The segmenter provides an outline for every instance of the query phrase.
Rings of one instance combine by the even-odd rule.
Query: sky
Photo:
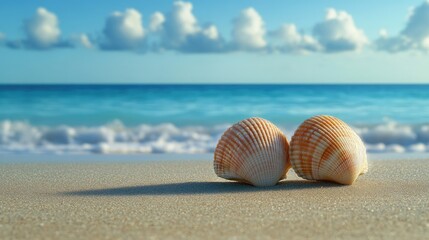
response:
[[[410,1],[398,0],[394,1],[292,0],[259,1],[255,0],[180,1],[108,0],[91,1],[77,0],[2,0],[0,4],[0,83],[180,83],[425,83],[429,83],[429,1],[424,0]]]

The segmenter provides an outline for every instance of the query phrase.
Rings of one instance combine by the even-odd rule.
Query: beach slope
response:
[[[354,185],[344,186],[329,183],[305,181],[290,172],[287,180],[273,187],[261,188],[230,182],[216,177],[210,161],[172,161],[146,162],[28,163],[0,163],[0,239],[111,239],[115,238],[162,239],[281,239],[306,239],[310,238],[325,239],[376,238],[403,239],[423,239],[429,235],[429,161],[421,160],[388,161],[370,161],[370,169],[368,173],[360,177]]]

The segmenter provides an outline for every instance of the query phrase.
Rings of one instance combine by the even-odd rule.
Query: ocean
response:
[[[322,114],[336,116],[351,125],[363,139],[370,153],[429,152],[429,85],[0,85],[0,153],[16,154],[27,153],[46,153],[50,154],[75,153],[101,153],[106,154],[129,153],[212,153],[220,136],[232,124],[246,118],[257,116],[271,121],[284,131],[289,139],[301,122],[312,116]]]

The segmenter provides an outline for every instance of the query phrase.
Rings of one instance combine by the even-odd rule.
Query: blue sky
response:
[[[0,83],[254,83],[429,83],[429,3],[425,1],[272,1],[232,1],[228,0],[183,2],[130,0],[120,1],[59,1],[55,0],[43,1],[3,0],[0,4]]]

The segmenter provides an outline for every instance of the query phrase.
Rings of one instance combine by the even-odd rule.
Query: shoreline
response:
[[[344,186],[331,183],[302,180],[289,170],[288,179],[270,188],[260,188],[221,179],[214,174],[211,161],[202,160],[169,161],[123,162],[118,161],[112,162],[34,162],[11,164],[0,164],[0,180],[2,184],[0,191],[0,239],[101,239],[121,238],[144,239],[217,239],[221,238],[252,239],[275,239],[289,237],[296,239],[357,239],[361,238],[424,239],[429,233],[429,160],[401,160],[370,161],[369,173],[362,175],[352,186]]]
[[[27,153],[29,154],[2,154],[2,158],[0,160],[0,164],[17,163],[51,163],[86,162],[92,163],[90,162],[112,163],[116,162],[120,163],[127,162],[144,162],[159,161],[163,162],[174,161],[213,161],[213,153],[193,154],[162,153],[140,154],[33,154]],[[411,153],[408,152],[404,153],[367,153],[369,161],[408,160],[424,160],[428,159],[428,153]]]

